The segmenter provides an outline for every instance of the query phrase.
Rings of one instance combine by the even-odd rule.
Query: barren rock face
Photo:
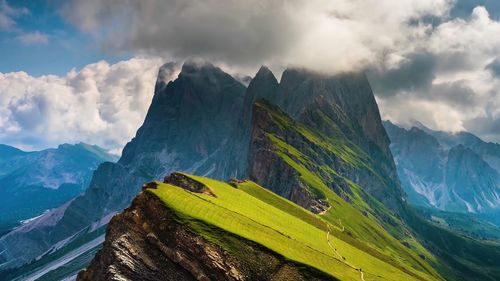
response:
[[[136,197],[131,206],[122,213],[114,217],[109,224],[104,245],[87,269],[78,274],[77,280],[82,281],[109,280],[145,280],[149,281],[158,280],[229,280],[233,281],[254,280],[330,280],[332,279],[319,273],[309,271],[286,262],[278,256],[252,242],[244,240],[219,230],[221,235],[234,246],[233,250],[226,250],[193,231],[186,225],[154,195],[144,190]]]

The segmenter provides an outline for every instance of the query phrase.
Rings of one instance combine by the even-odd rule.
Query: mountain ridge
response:
[[[3,215],[0,223],[2,231],[17,225],[22,220],[27,220],[37,216],[49,209],[57,207],[82,193],[88,184],[93,170],[101,163],[107,161],[115,161],[115,157],[109,154],[103,148],[82,143],[76,144],[62,144],[57,147],[36,151],[27,152],[5,145],[1,148],[3,152],[9,151],[9,153],[2,153],[0,160],[0,211]]]
[[[431,130],[420,124],[409,129],[400,128],[389,122],[384,123],[392,141],[391,147],[397,163],[399,175],[412,203],[426,207],[433,207],[442,210],[465,213],[475,213],[479,214],[498,213],[500,206],[500,169],[496,164],[500,159],[500,145],[484,142],[477,137],[469,133],[463,132],[455,134]]]

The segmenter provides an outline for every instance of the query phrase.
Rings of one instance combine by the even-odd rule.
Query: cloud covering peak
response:
[[[397,63],[405,53],[414,48],[412,42],[426,36],[432,25],[419,20],[425,17],[445,17],[454,2],[450,0],[252,0],[245,1],[221,0],[196,1],[192,0],[111,1],[89,0],[70,0],[63,9],[65,17],[79,28],[96,35],[109,50],[142,52],[180,59],[199,57],[213,61],[255,69],[262,64],[270,65],[307,67],[322,71],[346,71],[363,69],[369,65],[390,64]]]

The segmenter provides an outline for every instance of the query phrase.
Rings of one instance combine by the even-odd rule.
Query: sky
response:
[[[364,71],[370,80],[384,119],[405,125],[417,120],[434,129],[454,132],[467,130],[488,141],[500,142],[500,0],[313,0],[148,0],[0,0],[0,142],[31,150],[56,146],[61,143],[82,141],[102,146],[116,153],[132,138],[143,120],[152,97],[158,69],[163,63],[196,58],[209,60],[230,70],[233,74],[253,75],[262,64],[278,72],[287,67],[303,67],[333,75],[341,72]]]

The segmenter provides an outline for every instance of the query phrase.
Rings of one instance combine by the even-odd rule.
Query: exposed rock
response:
[[[262,107],[258,106],[254,106],[253,117],[253,128],[252,132],[249,159],[249,169],[250,179],[280,195],[313,212],[320,213],[323,209],[327,209],[328,206],[320,207],[321,203],[313,198],[300,180],[300,174],[276,154],[276,149],[273,143],[266,134],[269,132],[280,132],[280,128],[273,122],[269,112]]]
[[[175,172],[165,177],[164,182],[164,183],[168,183],[185,189],[191,192],[197,193],[201,193],[213,196],[215,197],[215,195],[207,186],[202,183],[195,180],[190,177],[188,177],[181,173]]]

